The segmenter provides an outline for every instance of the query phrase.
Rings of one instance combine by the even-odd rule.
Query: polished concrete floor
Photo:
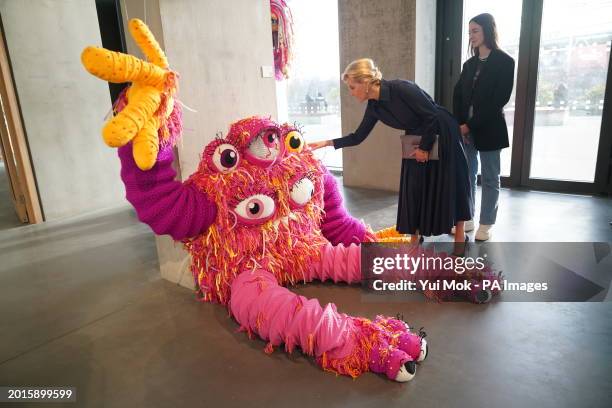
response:
[[[416,378],[408,384],[398,384],[369,373],[355,380],[324,373],[297,351],[292,356],[276,350],[270,357],[263,352],[264,342],[246,338],[221,306],[198,303],[190,291],[160,279],[153,236],[148,228],[138,223],[130,209],[119,209],[68,220],[0,231],[0,386],[76,386],[78,403],[66,403],[67,407],[344,407],[583,407],[612,407],[612,302],[542,303],[497,302],[486,305],[423,302],[377,303],[363,301],[361,289],[344,285],[314,284],[295,289],[301,294],[337,304],[341,311],[366,316],[401,313],[415,327],[425,326],[431,348],[430,357],[418,368]],[[611,199],[504,190],[495,239],[510,241],[612,241],[612,203]],[[358,189],[344,189],[350,211],[378,228],[394,224],[396,194]],[[40,406],[23,402],[15,407]]]

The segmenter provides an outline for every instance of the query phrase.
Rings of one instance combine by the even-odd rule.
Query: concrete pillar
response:
[[[436,9],[435,0],[383,0],[377,1],[339,0],[340,62],[341,71],[353,60],[365,57],[371,58],[377,63],[383,74],[383,78],[392,79],[402,78],[415,81],[433,95],[435,68],[435,19]],[[401,162],[401,151],[399,137],[403,131],[392,129],[379,123],[368,138],[360,146],[343,149],[343,177],[345,185],[397,191],[399,186],[399,177]],[[344,135],[353,132],[361,122],[366,105],[357,103],[343,86],[341,92],[341,104],[342,130]]]
[[[180,85],[179,100],[198,112],[184,111],[184,134],[178,149],[179,175],[184,180],[196,170],[203,147],[214,138],[219,131],[225,134],[233,121],[252,115],[269,115],[276,119],[276,88],[274,78],[262,77],[262,66],[272,67],[273,62],[269,4],[268,0],[201,1],[197,0],[159,0],[159,9],[154,11],[155,4],[147,2],[147,22],[156,36],[160,38],[172,68],[180,73]],[[181,246],[166,236],[156,237],[161,273],[164,278],[188,287],[193,287],[193,281],[189,270],[190,258]],[[144,20],[142,0],[127,0],[125,4],[129,18],[137,17]]]

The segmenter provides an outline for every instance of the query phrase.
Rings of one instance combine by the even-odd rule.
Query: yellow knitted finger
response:
[[[149,86],[140,86],[136,84],[129,88],[127,95],[128,103],[124,109],[111,119],[104,127],[102,131],[103,137],[107,145],[114,147],[119,147],[124,145],[134,138],[135,136],[145,125],[157,110],[160,104],[161,98],[161,94],[156,88]]]
[[[145,23],[139,19],[135,18],[129,21],[128,25],[131,35],[138,46],[142,51],[148,60],[155,65],[164,69],[168,69],[168,61],[164,52],[155,38]]]
[[[402,234],[397,231],[395,226],[393,226],[383,229],[382,229],[374,233],[377,238],[394,237],[402,237],[405,235],[403,234]]]
[[[159,119],[153,115],[145,125],[133,139],[133,153],[134,161],[141,170],[148,170],[152,168],[156,161],[159,148],[158,129],[160,125]]]
[[[387,237],[377,238],[376,242],[385,243],[410,243],[411,241],[411,237],[409,236],[400,236],[398,237]]]
[[[161,90],[165,84],[168,73],[169,72],[153,64],[139,59],[131,55],[121,53],[108,50],[103,48],[90,46],[84,49],[81,56],[82,63],[88,72],[106,81],[116,83],[135,82],[156,87]]]

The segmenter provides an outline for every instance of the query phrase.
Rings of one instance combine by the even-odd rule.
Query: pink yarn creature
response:
[[[205,148],[198,169],[184,184],[174,180],[171,145],[160,149],[157,164],[149,171],[139,170],[132,161],[131,143],[119,149],[127,198],[134,206],[140,219],[150,225],[157,234],[170,234],[184,243],[192,258],[192,270],[200,300],[225,304],[243,331],[267,341],[266,352],[282,344],[288,353],[299,347],[303,353],[313,356],[324,370],[355,377],[366,371],[381,373],[396,381],[407,381],[414,376],[417,362],[427,357],[427,342],[400,320],[380,316],[373,320],[341,314],[332,303],[322,307],[316,299],[308,299],[291,292],[286,286],[315,280],[354,283],[361,282],[360,262],[361,242],[369,235],[364,224],[351,217],[344,208],[335,180],[306,146],[298,129],[289,125],[280,125],[267,118],[251,117],[232,124],[226,137],[213,140]]]

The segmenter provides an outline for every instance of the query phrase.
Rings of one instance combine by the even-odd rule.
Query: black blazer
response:
[[[474,143],[477,150],[487,151],[501,149],[509,146],[508,131],[502,108],[508,103],[513,88],[515,63],[512,57],[500,50],[492,50],[483,66],[474,86],[473,81],[478,57],[474,56],[464,63],[460,78],[455,87],[453,98],[453,113],[460,124],[467,124],[473,137]],[[473,104],[473,117],[468,120],[469,105]]]

